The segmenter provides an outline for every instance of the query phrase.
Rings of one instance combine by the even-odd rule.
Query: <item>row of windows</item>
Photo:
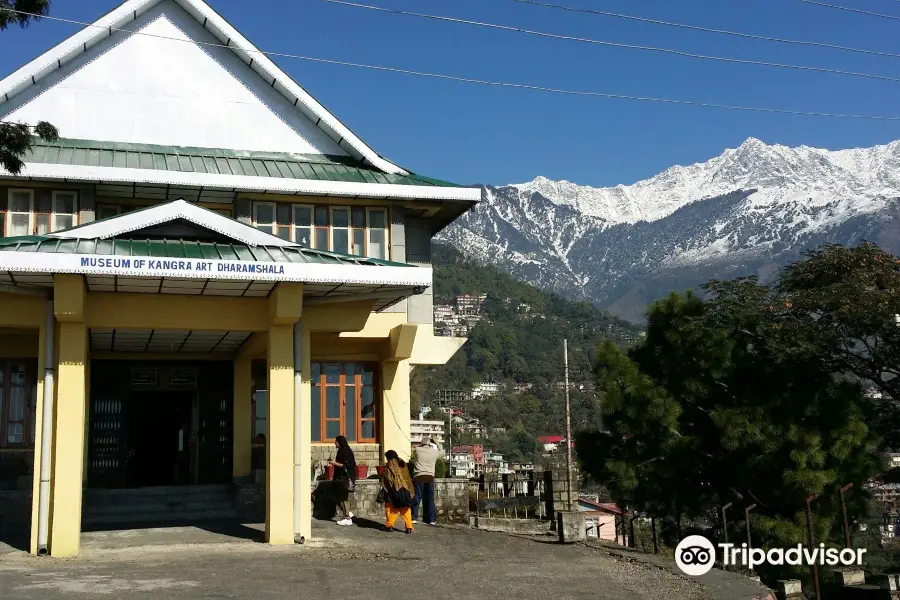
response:
[[[41,235],[70,228],[78,224],[78,193],[71,191],[51,191],[51,206],[36,208],[34,190],[16,189],[10,189],[9,193],[6,213],[0,212],[0,232],[7,236]]]
[[[301,204],[291,204],[287,210],[273,202],[253,202],[253,224],[258,229],[304,246],[343,254],[382,259],[388,259],[388,222],[387,209],[343,206],[317,206]]]

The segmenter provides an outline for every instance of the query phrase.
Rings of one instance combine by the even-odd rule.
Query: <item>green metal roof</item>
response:
[[[33,163],[142,169],[175,172],[191,172],[213,174],[364,183],[448,187],[465,187],[457,184],[413,174],[405,175],[388,174],[343,156],[242,151],[68,139],[60,139],[51,143],[38,140],[22,158],[25,163]]]
[[[302,247],[255,246],[167,239],[137,240],[113,239],[64,239],[48,236],[0,237],[0,251],[81,254],[209,260],[226,260],[285,263],[347,264],[375,266],[392,266],[417,268],[413,265],[377,259],[345,255]]]

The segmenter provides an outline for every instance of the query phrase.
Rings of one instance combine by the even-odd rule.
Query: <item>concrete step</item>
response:
[[[208,510],[234,509],[232,498],[226,497],[217,497],[196,501],[189,499],[175,499],[164,501],[149,502],[145,499],[142,503],[134,503],[110,505],[97,505],[85,504],[82,515],[144,514],[174,512],[192,512]]]
[[[82,525],[137,523],[148,523],[163,522],[176,523],[206,520],[229,519],[237,519],[238,511],[234,509],[219,509],[217,510],[185,511],[175,511],[155,513],[104,514],[95,514],[82,516]]]

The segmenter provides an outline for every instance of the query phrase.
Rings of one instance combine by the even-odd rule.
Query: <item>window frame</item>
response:
[[[18,450],[30,450],[34,448],[35,419],[36,383],[36,367],[33,360],[13,359],[1,359],[0,364],[0,370],[2,370],[2,384],[0,384],[0,434],[0,448]],[[13,367],[21,367],[24,371],[24,396],[23,419],[11,421],[10,416],[11,405],[9,392],[11,388],[10,373]],[[9,442],[9,426],[15,423],[22,423],[22,442]]]
[[[95,220],[99,220],[111,218],[122,215],[122,205],[113,203],[97,202],[95,209]],[[114,214],[104,217],[99,217],[100,209],[111,209],[115,211]]]
[[[260,231],[264,231],[277,237],[279,225],[277,219],[277,203],[273,201],[254,201],[252,205],[252,223],[254,228]],[[270,224],[271,230],[266,230],[260,229],[260,224],[257,217],[258,213],[258,207],[265,206],[271,207],[272,213],[272,220]]]
[[[8,230],[12,225],[12,215],[17,215],[26,214],[21,211],[12,211],[12,197],[14,193],[26,193],[29,197],[29,209],[28,213],[29,221],[26,235],[33,235],[35,228],[35,190],[24,188],[9,188],[7,196],[7,200],[4,223],[4,237],[11,237]]]
[[[310,204],[291,203],[291,241],[299,244],[297,233],[297,229],[304,229],[308,230],[309,248],[313,248],[315,241],[315,206]],[[297,209],[307,208],[310,212],[309,225],[297,225]]]
[[[379,432],[378,425],[381,419],[380,382],[378,375],[378,364],[371,362],[341,361],[312,361],[320,368],[318,381],[311,381],[311,401],[319,403],[318,423],[312,423],[313,431],[318,431],[318,436],[313,435],[313,443],[333,443],[335,438],[327,436],[327,423],[340,421],[340,435],[348,436],[350,443],[365,444],[377,443]],[[329,387],[338,389],[338,395],[340,403],[340,418],[327,418],[327,391]],[[362,418],[362,392],[365,387],[371,388],[375,407],[372,417]],[[340,365],[340,373],[338,383],[326,383],[325,366],[330,364]],[[347,414],[346,387],[354,388],[354,414],[351,421]],[[362,437],[363,422],[373,422],[372,437]],[[349,386],[346,382],[348,365],[354,365],[354,383]],[[369,369],[372,374],[372,384],[363,384],[363,371]],[[352,435],[347,435],[350,426]]]
[[[390,260],[389,228],[390,222],[390,215],[388,207],[366,207],[366,245],[364,257],[382,260]],[[371,245],[370,236],[373,231],[380,231],[384,232],[384,238],[382,243],[384,250],[384,257],[371,256]],[[372,225],[372,220],[371,216],[373,212],[380,212],[384,214],[384,227],[374,228]]]
[[[352,249],[352,211],[350,206],[342,205],[328,205],[328,212],[329,221],[328,232],[329,246],[328,250],[335,253],[349,255]],[[347,236],[347,252],[337,252],[334,239],[336,231],[345,231]],[[335,221],[334,217],[335,211],[346,211],[347,217],[347,225],[338,227],[334,225]]]
[[[49,224],[51,233],[64,230],[65,229],[57,226],[56,219],[57,215],[72,216],[72,225],[68,229],[79,225],[79,195],[77,191],[69,190],[53,190],[51,194],[51,210]],[[62,213],[57,210],[57,200],[60,194],[72,195],[72,213]]]

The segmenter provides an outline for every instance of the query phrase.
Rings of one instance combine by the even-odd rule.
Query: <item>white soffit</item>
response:
[[[129,0],[96,22],[97,27],[87,27],[0,81],[0,116],[7,120],[51,120],[66,138],[103,139],[95,134],[77,134],[65,127],[70,123],[77,128],[78,119],[84,119],[86,107],[76,103],[52,103],[54,111],[31,114],[28,107],[46,109],[38,99],[58,84],[69,94],[76,90],[65,88],[67,80],[83,69],[91,71],[85,75],[91,84],[102,80],[100,95],[120,94],[123,106],[137,98],[129,88],[135,81],[146,84],[147,97],[141,97],[142,108],[155,114],[173,112],[165,89],[153,89],[167,82],[159,77],[169,71],[174,79],[188,79],[185,69],[207,62],[220,64],[217,73],[233,76],[232,84],[242,84],[258,103],[270,109],[269,119],[260,111],[250,111],[257,120],[265,121],[263,129],[278,132],[275,138],[285,144],[286,129],[294,129],[295,146],[285,151],[304,153],[302,139],[320,152],[348,154],[388,173],[407,174],[405,170],[379,156],[206,4],[201,0]],[[190,56],[193,64],[182,67],[160,66],[154,77],[144,78],[135,67],[123,73],[111,58],[108,62],[114,77],[110,77],[103,62],[107,54],[113,56],[119,49],[122,45],[121,59],[140,57],[143,67],[155,60],[161,64],[169,53]],[[136,29],[153,28],[156,36],[191,38],[194,44],[114,31],[118,29]],[[187,128],[196,134],[202,133],[203,123],[193,125],[174,112],[172,121],[164,129]],[[250,77],[240,79],[226,62],[239,58],[245,76],[252,69],[258,79],[248,84]],[[101,118],[107,116],[94,105],[99,90],[89,88],[78,91]],[[234,144],[187,143],[181,144],[169,141],[162,144],[254,150]],[[235,127],[235,109],[205,116],[225,118]],[[241,102],[239,90],[231,85],[225,92],[231,101]],[[229,49],[205,46],[196,41],[205,41],[227,45]],[[250,141],[255,139],[250,129],[238,129],[236,135],[245,134]],[[210,126],[206,133],[215,139],[215,126]],[[309,120],[308,127],[297,126],[300,119]],[[75,59],[84,53],[87,64]],[[206,93],[216,95],[220,89],[209,89]],[[278,151],[272,144],[263,150]],[[277,107],[272,98],[279,95]],[[155,143],[143,138],[141,143]]]

